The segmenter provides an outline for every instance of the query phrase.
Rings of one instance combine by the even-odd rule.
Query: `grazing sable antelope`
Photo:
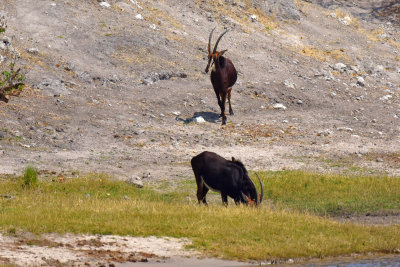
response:
[[[257,177],[261,186],[261,192],[259,196],[255,185],[248,175],[248,173],[242,162],[237,160],[232,157],[232,161],[227,160],[213,152],[205,151],[192,158],[191,165],[196,179],[197,187],[197,196],[199,204],[203,203],[207,206],[206,195],[209,189],[216,191],[221,193],[222,200],[224,205],[228,205],[228,196],[235,200],[236,204],[242,203],[256,205],[256,206],[262,202],[263,194],[263,185],[257,174]]]
[[[222,55],[228,50],[217,51],[217,48],[220,41],[224,34],[228,32],[228,30],[224,31],[218,38],[212,52],[211,49],[211,43],[212,35],[215,29],[215,27],[211,32],[209,36],[208,51],[208,63],[204,72],[208,73],[210,66],[214,66],[211,72],[211,82],[213,86],[221,111],[222,125],[226,124],[225,108],[226,100],[228,96],[229,107],[229,111],[230,115],[234,115],[231,105],[231,93],[232,87],[235,83],[237,79],[237,72],[232,62],[227,58]]]

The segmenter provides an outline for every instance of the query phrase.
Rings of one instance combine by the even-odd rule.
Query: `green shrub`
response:
[[[23,80],[24,78],[21,72],[21,68],[16,68],[16,62],[19,57],[19,53],[12,47],[11,42],[0,50],[0,100],[7,103],[9,100],[9,96],[18,96],[21,92],[24,86]],[[6,32],[7,26],[4,16],[0,16],[0,36]]]
[[[23,187],[25,188],[29,188],[37,186],[38,182],[38,175],[37,171],[34,167],[30,166],[28,166],[25,170],[23,180]]]

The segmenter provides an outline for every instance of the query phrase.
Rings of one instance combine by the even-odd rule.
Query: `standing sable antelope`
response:
[[[214,65],[214,66],[211,72],[211,82],[213,86],[221,111],[222,125],[226,124],[225,108],[226,100],[228,96],[229,107],[229,111],[230,115],[234,115],[231,105],[231,93],[232,87],[235,83],[237,79],[237,72],[233,64],[229,59],[224,57],[223,54],[228,50],[217,51],[217,48],[220,41],[224,34],[228,32],[228,30],[224,31],[218,38],[212,52],[211,49],[211,43],[212,35],[215,29],[215,27],[211,32],[209,36],[208,51],[208,63],[204,72],[208,73],[210,66]]]
[[[257,176],[261,186],[261,192],[259,196],[255,185],[248,175],[248,173],[242,162],[235,160],[232,156],[232,161],[227,160],[213,152],[205,151],[192,158],[191,165],[196,179],[197,187],[197,197],[199,204],[203,203],[207,206],[206,195],[209,189],[216,191],[221,193],[222,200],[224,205],[228,204],[228,196],[234,199],[236,204],[242,203],[259,205],[262,201],[263,195],[263,185],[259,177]]]

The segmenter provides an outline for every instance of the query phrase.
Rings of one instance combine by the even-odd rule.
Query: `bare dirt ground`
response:
[[[27,234],[18,234],[16,235],[0,235],[0,262],[12,264],[19,266],[114,266],[119,263],[157,262],[161,262],[168,258],[178,256],[183,257],[194,256],[198,253],[192,251],[184,250],[184,246],[191,243],[187,240],[172,238],[161,238],[151,237],[147,238],[135,237],[106,236],[76,235],[65,235],[61,236],[53,234],[49,234],[38,236],[34,236]]]
[[[380,175],[400,175],[400,69],[399,64],[400,34],[398,28],[399,5],[394,1],[295,1],[300,20],[253,8],[254,1],[155,1],[111,0],[107,2],[68,0],[1,0],[0,7],[8,22],[7,36],[13,36],[13,45],[21,54],[20,66],[26,71],[26,88],[20,97],[11,99],[8,104],[0,102],[0,173],[20,174],[27,165],[33,165],[44,173],[71,175],[89,172],[104,172],[120,180],[139,175],[145,184],[194,178],[189,164],[191,157],[205,150],[213,151],[227,158],[234,156],[241,159],[249,170],[300,169],[323,172],[358,173]],[[214,26],[218,35],[225,28],[231,29],[220,42],[219,49],[229,49],[225,55],[233,61],[240,74],[232,94],[234,116],[228,116],[228,125],[221,126],[218,106],[208,75],[204,74],[208,36]],[[191,120],[201,115],[206,122],[196,123]],[[386,216],[377,216],[382,223],[387,223]],[[399,223],[398,216],[394,216],[393,223]]]

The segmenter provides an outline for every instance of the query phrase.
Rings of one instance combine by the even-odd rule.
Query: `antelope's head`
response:
[[[244,203],[249,204],[252,206],[257,206],[262,203],[264,192],[263,188],[263,184],[257,173],[256,174],[256,175],[260,184],[260,194],[258,194],[256,187],[254,183],[250,177],[249,178],[248,173],[242,162],[232,157],[232,163],[236,164],[242,168],[244,177],[243,178],[244,181],[242,190],[241,192]]]
[[[211,43],[212,35],[215,29],[216,28],[213,28],[209,35],[208,52],[208,62],[206,67],[205,72],[208,73],[210,66],[211,68],[213,64],[215,64],[219,57],[223,55],[227,50],[225,50],[218,52],[217,49],[219,43],[223,35],[229,31],[229,30],[224,31],[218,38],[213,49],[213,51],[211,51]]]

